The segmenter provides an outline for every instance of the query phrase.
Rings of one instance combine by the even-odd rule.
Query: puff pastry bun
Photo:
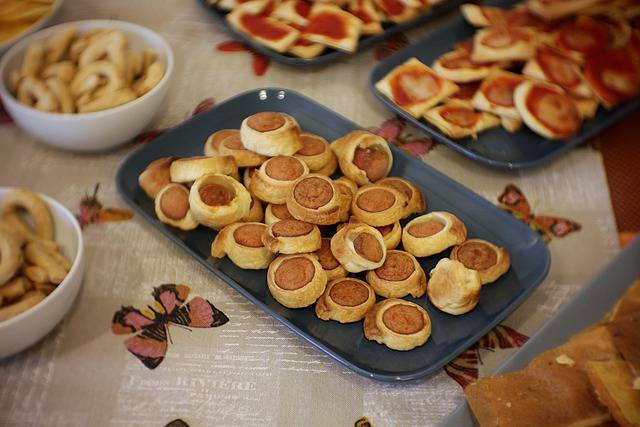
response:
[[[386,298],[401,298],[409,294],[416,298],[423,296],[426,291],[427,285],[427,280],[424,271],[414,256],[406,252],[398,250],[389,250],[382,266],[376,269],[368,271],[366,277],[368,282],[374,289],[376,294]]]
[[[509,254],[504,248],[500,248],[487,241],[479,239],[469,239],[463,243],[454,247],[451,252],[450,259],[461,262],[466,268],[478,271],[482,285],[494,282],[501,276],[508,271],[510,264],[510,258]]]
[[[450,247],[461,243],[466,240],[467,232],[466,228],[462,222],[454,215],[450,213],[442,211],[436,211],[417,217],[406,224],[402,234],[402,242],[405,250],[413,255],[417,257],[425,257],[439,253]]]
[[[249,190],[260,199],[266,202],[274,204],[282,204],[286,203],[288,193],[294,182],[299,178],[308,174],[309,170],[307,165],[303,161],[292,156],[277,156],[269,159],[262,164],[251,177]]]
[[[406,218],[413,214],[421,213],[426,210],[426,200],[421,190],[413,183],[406,179],[398,177],[388,177],[377,182],[377,184],[388,187],[393,188],[402,193],[406,196],[407,202],[405,206],[403,218]]]
[[[331,239],[331,251],[335,257],[345,268],[349,272],[355,273],[380,267],[383,264],[386,257],[386,248],[383,237],[377,229],[365,224],[357,224],[349,223],[338,230]]]
[[[206,174],[199,177],[190,188],[189,203],[192,214],[199,223],[210,228],[219,229],[229,224],[239,221],[250,212],[251,196],[244,186],[234,179],[226,175],[218,174]]]
[[[242,222],[262,222],[264,218],[264,210],[261,201],[254,196],[251,196],[250,210],[246,216],[241,219]]]
[[[395,249],[399,244],[401,240],[402,234],[402,228],[399,221],[394,222],[396,223],[378,227],[374,227],[382,234],[385,245],[388,250]]]
[[[502,123],[498,117],[488,113],[475,110],[473,107],[462,105],[455,103],[450,103],[433,108],[425,112],[423,116],[427,122],[433,125],[446,135],[452,138],[458,139],[470,136],[476,138],[478,133],[490,128],[499,126]]]
[[[296,120],[289,115],[283,113],[273,112],[261,112],[248,117],[243,120],[240,130],[242,145],[247,149],[266,156],[270,156],[285,155],[289,156],[294,154],[303,147],[300,137],[300,129]]]
[[[407,351],[426,343],[431,334],[431,320],[425,309],[414,303],[400,299],[386,299],[379,302],[366,314],[364,322],[364,334],[367,339],[383,344],[394,350]]]
[[[294,156],[306,163],[309,168],[310,172],[314,172],[329,176],[333,174],[337,167],[337,159],[333,151],[326,140],[320,136],[309,133],[300,133],[300,139],[303,146]]]
[[[284,219],[268,226],[262,238],[265,246],[274,253],[292,254],[312,252],[320,248],[321,244],[321,236],[319,228],[315,225],[293,219]]]
[[[512,26],[496,26],[478,30],[475,34],[473,41],[473,50],[471,56],[471,60],[478,63],[488,62],[509,61],[518,61],[527,60],[534,56],[536,49],[536,44],[535,31],[531,28]]]
[[[459,87],[452,82],[441,77],[433,70],[415,58],[411,58],[403,64],[394,69],[375,85],[376,89],[414,117],[418,118],[427,110],[440,102],[457,91]]]
[[[356,322],[363,319],[368,311],[375,305],[376,298],[373,290],[370,285],[361,280],[350,278],[341,278],[329,282],[324,292],[317,301],[315,307],[315,312],[318,318],[325,320],[335,320],[341,323],[349,323]]]
[[[334,5],[315,2],[311,11],[308,24],[304,30],[303,37],[308,40],[313,42],[322,44],[340,50],[348,52],[355,52],[362,27],[362,21],[352,14]]]
[[[346,189],[350,193],[352,197],[354,196],[358,189],[358,185],[352,180],[344,176],[340,176],[340,177],[334,180],[334,183],[342,188]]]
[[[444,258],[436,264],[435,268],[430,271],[430,277],[427,289],[428,297],[432,304],[442,311],[450,314],[457,315],[464,314],[475,308],[479,300],[481,285],[480,275],[477,271],[466,268],[461,262]]]
[[[281,256],[277,257],[270,265],[267,274],[267,278],[268,288],[272,296],[281,304],[289,308],[299,308],[306,307],[315,303],[318,298],[322,295],[326,287],[327,281],[327,276],[314,255],[308,254],[295,254],[297,255]]]
[[[217,235],[213,241],[211,247],[211,255],[216,258],[222,258],[226,255],[234,264],[243,269],[266,269],[274,258],[274,253],[267,249],[262,242],[262,236],[266,230],[267,225],[256,222],[247,222],[245,223],[236,223],[225,226]]]
[[[336,153],[341,171],[347,178],[353,181],[358,185],[362,185],[374,183],[387,176],[391,170],[393,162],[393,157],[387,142],[384,138],[373,134],[369,132],[356,130],[349,133],[338,139],[331,144],[332,150]]]
[[[267,225],[271,225],[281,220],[288,219],[295,219],[288,210],[286,204],[268,204],[265,210],[265,214],[264,218]]]
[[[340,191],[331,179],[326,176],[318,174],[310,174],[301,177],[295,181],[289,190],[286,201],[287,208],[293,217],[301,221],[322,225],[331,225],[345,220],[343,205],[348,205],[351,200],[350,196]]]
[[[183,230],[194,230],[198,225],[198,223],[192,214],[189,205],[189,190],[181,184],[171,183],[161,189],[154,201],[155,212],[159,220],[164,223]]]
[[[353,216],[363,222],[372,226],[382,226],[392,224],[404,217],[406,211],[407,201],[405,194],[390,186],[386,186],[375,184],[371,184],[359,188],[353,199],[351,209]]]
[[[523,76],[516,74],[500,70],[493,73],[483,81],[479,88],[473,96],[471,103],[474,108],[504,117],[515,119],[520,119],[520,115],[516,108],[513,95],[517,87],[526,80]]]
[[[526,125],[535,132],[549,139],[566,139],[575,135],[581,126],[582,120],[580,113],[571,98],[564,93],[560,88],[548,84],[529,81],[518,86],[514,93],[514,101],[517,109]]]
[[[267,157],[246,149],[242,144],[239,131],[237,130],[221,130],[211,135],[205,145],[205,155],[211,156],[216,155],[221,155],[232,156],[235,160],[238,167],[254,167],[259,166],[267,160]]]
[[[332,280],[345,277],[349,274],[346,270],[335,257],[331,251],[331,238],[322,238],[320,248],[313,253],[317,256],[319,262],[327,275],[327,280]]]
[[[172,182],[183,183],[193,182],[203,175],[208,174],[217,174],[228,175],[239,180],[238,168],[234,158],[231,156],[197,156],[193,157],[177,159],[172,162],[170,166],[170,176]]]
[[[281,53],[286,52],[289,47],[299,38],[301,32],[291,26],[263,14],[255,14],[243,7],[238,7],[226,15],[226,19],[232,27],[248,36],[259,43]]]
[[[140,175],[138,180],[140,186],[143,190],[150,198],[154,199],[163,187],[164,187],[171,182],[170,170],[170,166],[177,157],[165,157],[154,160],[150,163]]]

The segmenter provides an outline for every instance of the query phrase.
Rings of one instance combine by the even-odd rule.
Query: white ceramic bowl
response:
[[[0,60],[0,98],[8,112],[23,130],[41,140],[59,148],[77,151],[97,151],[109,149],[130,140],[142,131],[151,120],[161,105],[169,87],[169,83],[174,69],[174,58],[172,50],[163,37],[147,28],[127,22],[108,20],[88,20],[71,22],[47,28],[31,35],[14,45]],[[45,39],[69,26],[75,26],[82,32],[95,28],[110,28],[124,31],[129,39],[129,47],[134,50],[140,50],[145,47],[153,48],[158,54],[158,58],[165,66],[166,72],[161,81],[148,93],[130,102],[111,109],[91,113],[75,114],[64,114],[44,112],[26,106],[18,102],[8,89],[8,79],[10,71],[20,67],[25,50],[30,43]]]
[[[42,301],[33,307],[13,318],[0,322],[0,359],[20,352],[38,341],[50,332],[61,320],[71,307],[81,286],[84,272],[84,249],[81,229],[75,217],[68,209],[58,202],[47,196],[40,195],[47,204],[50,209],[53,219],[55,231],[55,239],[59,244],[64,255],[73,261],[71,269],[63,281]],[[0,187],[0,199],[14,189],[5,187]]]
[[[52,5],[48,13],[43,16],[35,22],[28,28],[23,31],[4,41],[0,43],[0,55],[20,39],[44,27],[57,13],[63,4],[63,0],[55,0]]]

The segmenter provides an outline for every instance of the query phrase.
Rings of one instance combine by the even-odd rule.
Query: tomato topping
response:
[[[441,86],[441,79],[437,76],[425,70],[415,67],[408,67],[398,72],[391,77],[390,81],[390,85],[394,101],[401,106],[407,106],[426,101],[434,97],[439,93]]]
[[[312,4],[312,3],[305,0],[297,0],[295,3],[294,8],[297,14],[303,17],[307,18],[309,15],[311,10]]]
[[[270,40],[278,40],[283,38],[289,34],[289,31],[279,25],[275,25],[269,18],[259,15],[245,14],[240,17],[240,22],[245,29],[253,35],[259,37]]]
[[[398,0],[382,0],[382,4],[380,5],[383,10],[387,15],[391,16],[395,16],[402,15],[405,11],[406,7],[405,4]]]
[[[583,19],[577,21],[569,22],[561,26],[558,31],[557,40],[558,46],[569,51],[574,51],[586,54],[592,51],[596,52],[607,47],[609,43],[609,33],[606,25],[592,19]]]
[[[581,118],[576,106],[573,102],[567,95],[558,92],[548,87],[540,85],[534,85],[527,96],[526,103],[527,108],[543,125],[549,129],[560,138],[567,138],[574,135],[580,126],[581,122]]]
[[[316,13],[310,18],[310,22],[305,31],[306,33],[322,35],[333,39],[338,40],[345,38],[347,35],[346,24],[340,15],[327,11],[321,11],[323,12]]]
[[[445,120],[459,127],[470,128],[474,127],[481,117],[482,114],[470,108],[459,106],[444,106],[439,112],[440,116]]]
[[[578,65],[572,60],[548,48],[539,48],[537,52],[536,59],[544,73],[551,82],[555,83],[564,88],[573,88],[579,85],[581,80],[580,78]]]
[[[524,79],[508,75],[503,75],[490,79],[488,79],[482,84],[480,89],[485,96],[491,103],[504,107],[514,107],[513,94],[516,88]]]
[[[502,49],[507,48],[519,41],[530,41],[530,33],[521,28],[515,27],[510,28],[504,27],[498,27],[491,30],[480,42],[484,45],[496,49]]]

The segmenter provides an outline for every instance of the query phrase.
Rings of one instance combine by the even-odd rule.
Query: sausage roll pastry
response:
[[[265,224],[270,225],[281,220],[288,219],[295,219],[288,210],[286,204],[268,204],[265,210]]]
[[[385,245],[388,250],[395,249],[399,244],[401,240],[402,234],[402,228],[399,221],[396,221],[395,223],[383,226],[375,227],[381,234],[383,238]]]
[[[382,266],[368,271],[366,277],[368,282],[373,288],[376,294],[386,298],[401,298],[410,294],[416,298],[421,297],[426,292],[427,284],[426,276],[422,268],[414,256],[406,252],[398,250],[389,250]]]
[[[482,285],[494,282],[501,276],[507,272],[510,266],[510,258],[509,254],[504,248],[500,248],[487,241],[479,239],[469,239],[463,243],[454,247],[451,252],[450,259],[459,261],[467,268],[478,271]]]
[[[501,123],[500,118],[489,113],[478,111],[472,107],[454,103],[450,103],[433,108],[425,112],[423,116],[426,121],[433,125],[446,135],[454,139],[458,139],[470,136],[476,139],[478,133],[490,128],[499,126]]]
[[[294,156],[306,163],[309,168],[310,172],[314,172],[329,176],[333,174],[337,167],[337,159],[335,154],[325,139],[317,135],[306,133],[300,133],[300,140],[303,146]]]
[[[247,215],[240,220],[243,222],[262,222],[264,218],[264,210],[262,204],[258,198],[252,195],[251,198],[250,209]]]
[[[244,186],[234,179],[226,175],[218,174],[205,174],[198,178],[191,187],[189,197],[189,204],[193,217],[201,224],[214,229],[219,229],[229,224],[239,221],[249,213],[251,202],[251,196]]]
[[[587,98],[592,97],[593,93],[585,81],[579,63],[573,59],[564,55],[560,52],[549,47],[542,46],[537,49],[535,56],[526,63],[522,71],[523,74],[538,80],[548,81],[559,86],[573,95],[580,97]]]
[[[283,113],[273,112],[262,112],[253,115],[243,120],[240,130],[242,145],[247,149],[266,156],[270,156],[285,155],[289,156],[294,154],[303,147],[300,137],[300,129],[296,120],[289,115]]]
[[[250,183],[252,178],[256,171],[256,168],[245,168],[242,177],[242,181],[245,187],[250,191]]]
[[[372,226],[383,226],[395,223],[405,216],[407,201],[405,194],[390,186],[385,186],[377,184],[370,184],[359,188],[353,199],[351,209],[353,216],[363,222]]]
[[[359,18],[335,5],[319,3],[315,3],[309,16],[309,22],[302,34],[304,38],[310,41],[328,46],[340,50],[347,52],[355,52],[357,47],[363,23]]]
[[[376,89],[414,117],[418,118],[428,109],[437,104],[458,90],[458,86],[454,83],[443,78],[430,68],[415,58],[411,58],[403,64],[395,68],[375,85]]]
[[[384,262],[386,255],[386,247],[382,236],[378,230],[366,224],[353,224],[351,223],[344,226],[334,234],[331,240],[331,251],[335,257],[345,268],[349,272],[355,273],[380,267]]]
[[[349,133],[334,141],[331,145],[332,150],[336,153],[342,173],[348,178],[352,180],[359,185],[374,183],[387,176],[391,170],[393,162],[393,157],[387,142],[384,138],[378,136],[366,131],[360,131],[356,130]]]
[[[285,219],[268,226],[262,238],[265,246],[274,253],[292,254],[312,252],[320,248],[321,244],[321,236],[319,228],[315,225],[293,219]]]
[[[138,181],[140,186],[143,190],[150,198],[154,199],[161,189],[171,182],[170,171],[170,165],[177,157],[164,157],[155,160],[150,163],[140,175]]]
[[[341,323],[350,323],[359,321],[363,319],[368,311],[375,305],[376,298],[373,290],[370,285],[363,281],[353,278],[341,278],[329,282],[324,292],[317,301],[315,307],[315,312],[318,318],[325,320],[335,320]]]
[[[221,130],[211,135],[205,145],[205,155],[212,156],[216,155],[227,156],[232,156],[235,160],[238,167],[255,167],[259,166],[267,160],[267,157],[246,149],[242,144],[239,131],[235,130]]]
[[[267,274],[268,289],[276,301],[288,308],[299,308],[306,307],[315,303],[318,298],[322,295],[326,287],[327,281],[326,274],[318,262],[315,256],[306,253],[293,255],[277,257],[270,265]]]
[[[431,320],[425,309],[414,303],[400,299],[386,299],[379,302],[366,314],[363,326],[365,337],[369,340],[375,341],[395,350],[406,351],[422,345],[426,343],[431,334]]]
[[[198,223],[191,213],[189,202],[189,190],[181,184],[175,183],[170,183],[161,189],[154,201],[154,206],[156,215],[161,222],[183,230],[194,230],[198,225]]]
[[[247,222],[245,223],[236,223],[225,226],[216,236],[211,245],[211,255],[216,258],[222,258],[226,255],[234,264],[243,269],[266,269],[275,257],[274,253],[267,249],[262,242],[262,236],[266,230],[267,226],[263,224],[255,222]]]
[[[526,125],[535,132],[548,139],[566,139],[575,135],[581,126],[582,120],[580,113],[571,98],[564,93],[559,87],[531,81],[522,84],[515,89],[514,98],[516,107]]]
[[[430,271],[430,276],[427,291],[428,297],[432,304],[442,311],[450,314],[457,315],[464,314],[475,308],[479,300],[481,285],[480,274],[475,270],[466,268],[461,262],[444,258],[437,263],[435,268]]]
[[[527,60],[534,56],[536,49],[536,35],[534,29],[523,27],[509,27],[497,26],[478,30],[474,36],[473,49],[471,56],[471,60],[478,63],[488,62],[509,61],[516,61]]]
[[[170,164],[170,176],[172,182],[183,183],[193,182],[203,175],[208,174],[218,174],[227,175],[239,179],[238,169],[235,160],[232,156],[197,156],[193,157],[176,159]]]
[[[403,246],[406,251],[417,257],[425,257],[439,253],[452,246],[460,244],[466,240],[467,232],[466,228],[462,222],[454,215],[448,212],[440,211],[436,211],[416,218],[407,223],[403,230],[402,237]]]
[[[358,189],[358,185],[355,182],[348,178],[344,176],[341,176],[335,180],[334,181],[335,184],[344,189],[350,193],[352,197],[354,196]]]
[[[403,178],[397,177],[387,177],[377,182],[377,184],[395,189],[405,195],[407,199],[406,205],[405,206],[403,218],[406,218],[413,214],[425,212],[426,208],[426,200],[421,190],[412,182]]]
[[[291,214],[296,219],[314,224],[325,225],[335,224],[343,220],[343,206],[348,205],[351,200],[350,195],[343,193],[339,189],[329,177],[318,174],[308,174],[297,179],[290,188],[286,201],[286,205],[288,210]]]
[[[303,161],[291,156],[277,156],[271,158],[264,162],[251,178],[249,190],[260,199],[266,202],[274,204],[281,204],[286,203],[288,193],[294,182],[299,178],[308,174],[309,170],[307,165]]]
[[[474,95],[471,103],[474,108],[501,116],[516,119],[521,119],[520,115],[515,106],[514,95],[515,89],[527,79],[524,76],[500,70],[493,73],[483,81],[479,88]]]
[[[232,27],[259,43],[276,51],[283,53],[299,38],[300,32],[291,26],[268,16],[261,14],[256,14],[239,7],[226,15],[226,19]]]
[[[331,251],[331,238],[322,238],[320,248],[313,253],[317,256],[319,262],[327,275],[327,280],[331,280],[346,277],[348,273],[335,257]]]

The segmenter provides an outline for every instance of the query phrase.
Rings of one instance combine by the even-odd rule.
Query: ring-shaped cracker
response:
[[[269,159],[262,164],[256,171],[251,178],[249,189],[252,193],[262,200],[269,203],[278,204],[286,203],[288,193],[290,188],[297,179],[309,173],[309,168],[303,161],[292,156],[277,156]]]
[[[43,200],[35,192],[25,189],[16,189],[5,196],[0,202],[0,216],[18,212],[19,209],[23,209],[28,213],[32,220],[35,227],[35,231],[38,236],[48,240],[52,240],[54,236],[54,230],[53,221],[49,209]]]
[[[315,312],[317,317],[323,320],[335,320],[341,323],[350,323],[359,321],[363,319],[368,311],[375,305],[376,298],[375,293],[371,286],[364,281],[353,278],[339,278],[328,283],[324,292],[318,299],[315,306]]]
[[[23,257],[20,246],[17,240],[12,237],[9,233],[0,228],[0,286],[4,285],[7,282],[14,276],[22,264],[23,262]]]
[[[247,215],[250,210],[251,196],[244,186],[234,179],[226,175],[218,174],[204,174],[195,181],[190,190],[189,201],[191,212],[195,219],[201,224],[214,229],[219,229],[229,224],[239,221]]]
[[[450,247],[461,243],[466,240],[467,232],[465,225],[454,215],[448,212],[440,211],[436,211],[415,218],[405,225],[402,234],[402,242],[405,250],[417,257],[425,257],[439,253]]]
[[[243,269],[266,269],[275,257],[275,254],[265,247],[262,241],[262,235],[266,229],[266,225],[256,222],[248,222],[244,223],[236,223],[225,226],[216,236],[211,245],[211,255],[216,258],[222,258],[226,255],[234,264]]]
[[[281,304],[289,308],[299,308],[306,307],[315,303],[318,298],[322,295],[326,287],[327,281],[327,276],[314,255],[305,253],[278,257],[269,265],[267,276],[268,288],[272,296]]]
[[[183,230],[193,230],[199,225],[198,221],[194,218],[189,206],[189,190],[181,184],[175,183],[170,183],[161,189],[154,200],[154,207],[156,215],[161,222]]]
[[[285,219],[277,222],[268,226],[263,235],[263,244],[270,250],[275,253],[292,254],[313,252],[320,248],[321,244],[321,236],[320,231],[317,225],[312,224],[292,219]]]
[[[410,294],[417,299],[426,293],[427,285],[427,279],[424,271],[414,256],[407,252],[396,250],[388,250],[384,264],[380,267],[373,270],[369,270],[366,275],[367,281],[373,288],[378,295],[387,298],[401,298]]]
[[[490,242],[480,239],[469,239],[453,248],[450,255],[450,259],[461,262],[467,268],[478,271],[482,285],[494,282],[501,276],[507,272],[510,267],[510,257],[508,252],[503,247],[498,247]]]
[[[336,259],[344,266],[347,271],[355,273],[380,267],[384,262],[386,255],[386,247],[381,234],[378,230],[366,224],[353,223],[349,223],[338,230],[331,239],[331,250]]]
[[[431,335],[431,320],[425,309],[414,303],[400,299],[386,299],[379,302],[366,314],[363,326],[365,337],[369,340],[375,341],[395,350],[406,351],[425,344]]]

